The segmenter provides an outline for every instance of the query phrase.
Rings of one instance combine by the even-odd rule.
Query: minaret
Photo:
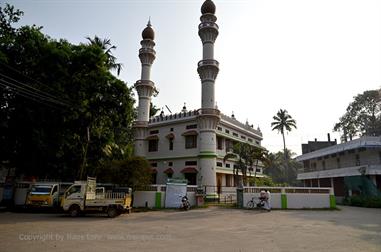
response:
[[[202,16],[200,18],[201,22],[199,25],[199,35],[202,41],[203,47],[203,59],[199,61],[197,70],[201,79],[202,91],[201,109],[199,111],[198,123],[200,135],[199,136],[199,159],[200,179],[203,186],[216,186],[216,135],[215,130],[220,119],[220,113],[216,106],[214,86],[215,88],[215,80],[219,71],[219,63],[214,58],[214,43],[218,35],[218,25],[214,22],[218,19],[214,16],[216,8],[214,4],[211,0],[206,0],[201,7]],[[207,188],[206,195],[214,194],[215,191],[213,187]]]
[[[155,58],[156,53],[154,49],[155,44],[154,39],[154,30],[152,29],[150,21],[148,21],[147,27],[143,30],[142,35],[143,40],[140,43],[142,47],[139,51],[139,56],[142,66],[141,75],[141,79],[136,82],[134,86],[136,88],[139,98],[138,112],[137,119],[134,124],[135,135],[134,150],[136,156],[146,156],[147,145],[146,140],[149,117],[151,97],[155,88],[154,83],[150,79],[151,67]]]

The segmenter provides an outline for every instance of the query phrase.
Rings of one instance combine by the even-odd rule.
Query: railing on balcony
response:
[[[143,48],[139,49],[139,54],[148,53],[156,55],[156,53],[154,49],[150,48]]]
[[[247,124],[242,123],[235,119],[222,113],[221,114],[221,119],[228,122],[238,126],[255,134],[262,136],[262,132],[253,128],[253,127]]]
[[[149,123],[156,123],[165,121],[176,120],[193,117],[199,115],[199,114],[198,110],[190,110],[192,111],[183,112],[167,115],[161,115],[150,118]]]
[[[142,85],[147,85],[154,86],[154,82],[150,80],[138,80],[137,82],[136,80],[135,86]]]
[[[210,27],[214,28],[218,30],[219,28],[219,26],[214,22],[209,21],[205,21],[199,24],[199,29],[209,28]]]
[[[214,66],[219,67],[219,62],[217,60],[211,59],[208,59],[204,60],[200,60],[198,63],[198,67],[206,66],[210,66],[210,65]]]
[[[220,116],[221,113],[220,112],[218,109],[210,108],[202,108],[198,110],[198,114],[203,115],[207,115]]]

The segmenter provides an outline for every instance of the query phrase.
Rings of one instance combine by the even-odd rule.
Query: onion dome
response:
[[[216,7],[212,0],[206,0],[201,7],[201,13],[203,14],[207,14],[207,13],[211,14],[215,14],[216,8]]]
[[[150,20],[149,19],[147,26],[143,31],[142,33],[142,37],[143,39],[147,39],[154,40],[155,35],[154,31],[151,26]]]

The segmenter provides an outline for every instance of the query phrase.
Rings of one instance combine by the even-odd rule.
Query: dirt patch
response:
[[[189,211],[159,211],[141,212],[123,215],[114,219],[107,218],[103,215],[95,215],[77,218],[71,218],[61,214],[12,213],[6,212],[0,213],[0,223],[1,251],[45,251],[49,250],[64,251],[212,251],[333,251],[381,251],[381,211],[377,209],[370,209],[350,207],[343,207],[341,211],[284,211],[278,210],[269,212],[212,207],[203,209],[196,209]]]

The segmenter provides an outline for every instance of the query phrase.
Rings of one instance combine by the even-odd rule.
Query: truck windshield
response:
[[[32,187],[31,190],[32,193],[38,193],[45,194],[49,194],[51,190],[51,187]]]

